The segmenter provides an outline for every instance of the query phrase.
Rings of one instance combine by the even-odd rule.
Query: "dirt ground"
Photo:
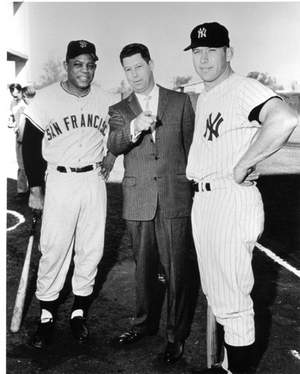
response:
[[[105,253],[99,267],[95,293],[97,296],[89,313],[89,323],[91,335],[90,342],[85,346],[78,346],[72,339],[68,323],[69,313],[72,302],[72,296],[70,292],[70,276],[66,282],[59,311],[55,343],[45,352],[37,352],[27,345],[28,339],[35,329],[39,311],[38,304],[34,296],[36,274],[39,255],[36,241],[32,257],[28,292],[25,307],[25,315],[20,331],[12,334],[9,329],[13,307],[28,240],[30,212],[26,203],[15,202],[16,182],[12,179],[7,179],[7,209],[17,211],[25,216],[26,221],[14,230],[7,232],[7,306],[6,359],[7,373],[14,374],[45,373],[58,374],[117,374],[158,374],[163,373],[182,374],[189,373],[191,367],[205,366],[206,358],[205,328],[206,322],[206,303],[201,289],[191,333],[186,343],[184,358],[172,366],[165,366],[160,358],[165,345],[164,333],[165,321],[165,312],[162,319],[159,335],[146,338],[125,349],[117,349],[111,343],[111,339],[128,327],[130,320],[134,313],[134,265],[131,257],[130,246],[121,217],[121,186],[117,183],[108,183],[108,212],[106,234]],[[300,372],[300,361],[292,355],[292,350],[300,351],[300,278],[278,265],[257,249],[255,249],[253,260],[255,283],[253,294],[256,311],[258,374],[295,374]],[[300,270],[300,175],[295,175],[262,177],[258,184],[263,196],[266,214],[265,233],[259,242],[268,248]],[[7,227],[12,226],[16,222],[14,217],[7,215]]]

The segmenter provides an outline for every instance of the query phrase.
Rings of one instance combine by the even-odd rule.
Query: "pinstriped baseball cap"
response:
[[[184,51],[198,47],[202,46],[203,47],[213,47],[211,48],[225,47],[223,46],[229,47],[229,41],[228,30],[222,25],[216,22],[212,22],[210,23],[204,23],[197,26],[193,29],[190,35],[191,43],[189,46],[184,49]]]
[[[67,49],[66,58],[67,60],[70,59],[74,58],[79,55],[83,54],[87,54],[91,55],[94,59],[97,62],[98,58],[96,54],[96,49],[94,44],[88,41],[84,40],[77,40],[75,41],[71,41],[68,45]]]

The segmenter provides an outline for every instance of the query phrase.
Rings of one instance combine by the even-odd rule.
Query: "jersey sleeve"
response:
[[[47,113],[47,106],[45,102],[43,93],[38,92],[32,102],[28,105],[24,111],[24,114],[35,127],[39,130],[43,132],[44,132],[48,122]]]
[[[240,103],[241,113],[243,117],[247,118],[252,110],[263,103],[267,102],[270,98],[275,97],[279,97],[275,92],[268,87],[262,84],[256,80],[251,78],[246,78],[244,82],[241,86],[240,95]]]

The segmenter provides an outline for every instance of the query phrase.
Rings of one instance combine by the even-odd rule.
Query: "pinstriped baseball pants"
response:
[[[200,273],[202,288],[217,320],[224,328],[226,343],[233,346],[244,346],[252,344],[255,340],[254,317],[253,303],[250,294],[254,283],[254,279],[251,262],[253,249],[256,241],[263,231],[264,219],[264,213],[261,195],[255,186],[245,187],[232,182],[228,187],[211,191],[197,192],[194,197],[192,212],[192,223],[193,235],[196,248]]]

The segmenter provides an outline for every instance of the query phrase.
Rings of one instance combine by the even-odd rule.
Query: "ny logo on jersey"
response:
[[[207,140],[210,141],[214,140],[213,139],[213,135],[215,138],[219,137],[219,127],[222,122],[223,122],[223,117],[222,119],[221,113],[218,113],[214,120],[212,120],[212,112],[208,117],[206,121],[206,128],[205,132],[203,136],[206,138],[208,134],[208,136]]]
[[[198,31],[198,39],[205,37],[204,38],[206,37],[206,30],[207,32],[206,28],[199,28]]]

